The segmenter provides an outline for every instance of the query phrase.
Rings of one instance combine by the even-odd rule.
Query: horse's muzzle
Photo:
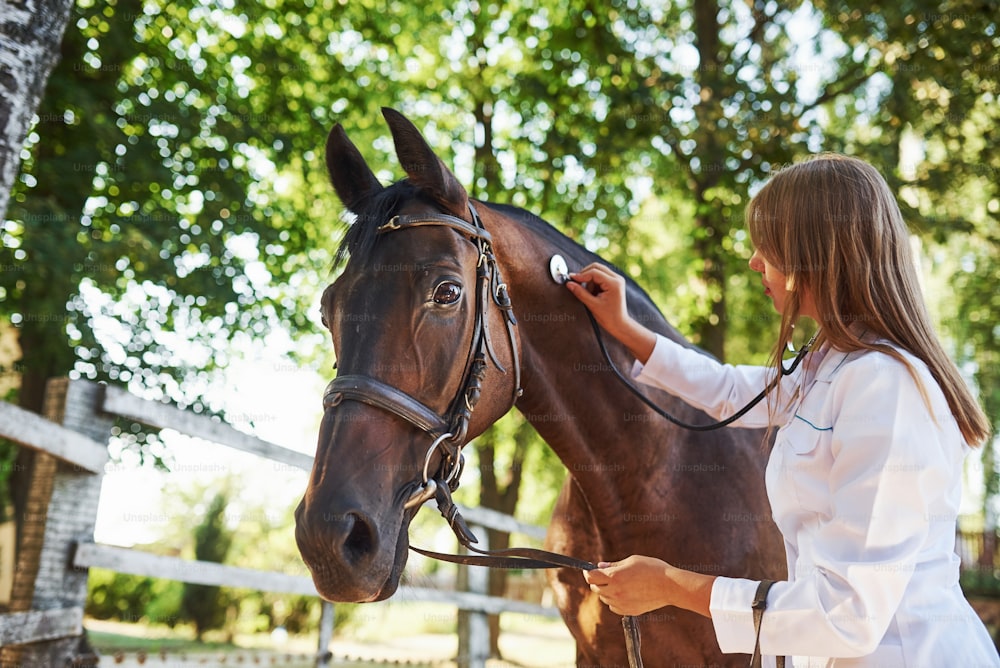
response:
[[[397,549],[383,544],[374,521],[360,509],[341,512],[326,512],[309,507],[303,499],[296,511],[296,542],[305,563],[309,569],[318,593],[327,600],[338,602],[363,602],[383,599],[391,595],[398,585],[398,574],[401,569],[396,563]]]

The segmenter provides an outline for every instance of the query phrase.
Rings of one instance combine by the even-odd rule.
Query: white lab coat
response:
[[[845,353],[827,348],[810,353],[797,371],[783,379],[779,396],[771,397],[774,424],[779,427],[766,470],[766,485],[773,517],[784,538],[789,577],[771,588],[759,638],[763,655],[788,655],[794,667],[943,668],[997,668],[1000,658],[984,626],[969,605],[958,585],[959,561],[954,549],[964,455],[969,451],[940,390],[924,364],[904,352],[917,371],[932,405],[931,412],[906,367],[886,354],[870,352]],[[659,336],[650,360],[634,369],[636,379],[674,393],[718,419],[732,414],[759,393],[773,372],[763,367],[723,365]],[[719,576],[713,586],[710,608],[720,648],[726,653],[750,653],[755,645],[751,603],[758,582]],[[767,399],[742,418],[736,426],[761,427],[770,423]]]

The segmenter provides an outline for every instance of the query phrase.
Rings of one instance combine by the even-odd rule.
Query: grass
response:
[[[137,623],[126,623],[102,621],[87,619],[84,624],[90,642],[100,655],[110,658],[114,661],[127,657],[136,659],[141,666],[143,656],[157,659],[155,666],[188,665],[198,657],[197,665],[215,665],[205,662],[205,657],[215,657],[244,655],[280,655],[284,657],[280,665],[290,667],[312,667],[317,645],[316,639],[304,638],[290,638],[287,644],[277,646],[268,635],[248,636],[239,636],[229,643],[221,633],[212,635],[201,641],[195,639],[193,629],[179,626],[173,629],[165,626],[154,626]]]
[[[121,624],[122,628],[128,626],[131,633],[114,632],[107,630],[94,630],[91,621],[84,625],[87,627],[87,634],[91,644],[103,654],[109,654],[116,651],[133,652],[144,651],[150,654],[157,653],[163,650],[173,653],[185,652],[189,653],[231,651],[241,649],[227,642],[201,642],[185,637],[150,637],[149,633],[156,630],[137,624]]]
[[[413,668],[451,665],[457,651],[456,623],[457,614],[454,608],[430,603],[391,602],[361,606],[354,610],[350,619],[336,629],[330,649],[337,658],[334,665],[340,668],[370,665],[373,660],[387,661]],[[296,660],[280,663],[284,666],[310,666],[318,644],[317,633],[289,637],[284,644],[276,644],[269,634],[237,635],[228,643],[223,633],[208,634],[204,642],[195,641],[192,628],[106,622],[88,619],[84,622],[91,642],[103,656],[113,657],[117,654],[134,655],[140,651],[152,658],[164,653],[169,656],[237,655],[250,653],[292,655]],[[574,646],[565,627],[560,620],[508,613],[501,617],[502,630],[500,644],[507,662],[491,662],[491,665],[553,668],[573,665]]]

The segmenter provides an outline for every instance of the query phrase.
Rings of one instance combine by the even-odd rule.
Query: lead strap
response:
[[[759,585],[755,593],[752,605],[755,636],[755,644],[750,663],[750,668],[761,668],[760,634],[763,614],[766,609],[766,600],[769,589],[776,583],[772,580],[762,580]],[[776,658],[776,664],[777,668],[785,668],[785,659],[782,655]]]
[[[626,646],[626,650],[630,668],[643,668],[643,664],[641,654],[641,639],[637,619],[633,616],[622,616],[622,622],[624,631]]]

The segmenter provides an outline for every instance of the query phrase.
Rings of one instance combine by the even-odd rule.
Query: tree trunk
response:
[[[711,216],[697,216],[696,223],[699,233],[694,242],[695,250],[703,260],[699,278],[703,282],[710,301],[710,311],[703,319],[699,319],[696,327],[699,340],[699,346],[720,360],[725,362],[726,314],[726,281],[725,252],[720,239],[726,233]]]
[[[0,125],[0,218],[5,216],[13,187],[21,162],[21,152],[50,74],[59,58],[60,45],[72,8],[72,0],[7,0],[0,7]],[[18,534],[39,534],[45,522],[34,522],[25,512],[37,499],[29,498],[31,489],[39,499],[45,498],[48,490],[28,484],[28,477],[45,479],[51,472],[52,462],[39,461],[28,451],[19,454],[17,471],[27,471],[20,475],[20,484],[15,491],[15,514],[18,524]],[[20,577],[11,601],[12,610],[25,609],[31,599],[25,577]],[[36,386],[29,388],[31,410],[41,412],[45,377]]]
[[[34,115],[40,101],[49,76],[58,59],[59,47],[69,18],[72,0],[6,0],[0,8],[0,97],[4,102],[0,107],[0,218],[5,214],[11,191],[21,161],[20,154]]]
[[[510,469],[498,476],[494,456],[495,452],[492,436],[477,445],[480,461],[480,478],[481,482],[480,505],[508,515],[513,515],[518,502],[524,462],[531,437],[532,428],[525,422],[516,431],[514,435],[515,444]],[[508,572],[503,569],[492,569],[489,574],[488,594],[492,596],[502,597],[505,593]],[[499,615],[489,615],[491,657],[501,658],[499,646],[500,622]],[[510,534],[492,529],[488,531],[489,545],[491,550],[505,549],[510,547]],[[507,484],[502,486],[501,479]]]
[[[725,252],[721,244],[728,225],[710,194],[720,179],[720,169],[704,169],[705,165],[725,165],[726,147],[720,142],[716,129],[716,120],[724,116],[718,91],[722,89],[722,67],[719,34],[719,4],[717,0],[699,0],[694,4],[695,40],[700,60],[697,76],[700,89],[700,102],[694,109],[698,122],[699,133],[697,155],[703,166],[697,173],[691,169],[692,193],[697,203],[695,248],[704,262],[699,276],[705,286],[710,302],[710,312],[696,326],[700,347],[722,360],[725,360],[726,314],[725,292],[726,288]]]

